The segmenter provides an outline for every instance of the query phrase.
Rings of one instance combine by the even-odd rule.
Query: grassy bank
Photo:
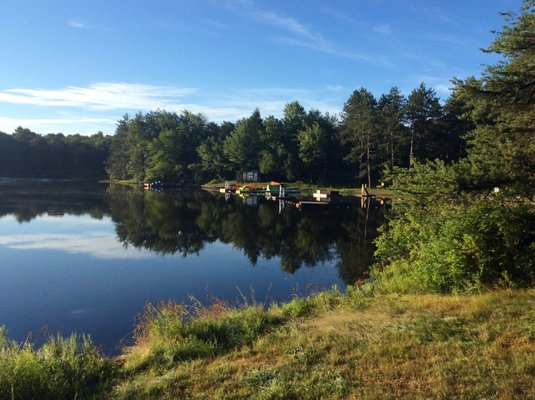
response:
[[[379,297],[363,296],[357,289],[350,289],[346,295],[333,291],[266,309],[255,305],[233,310],[218,302],[209,308],[188,308],[172,303],[147,308],[145,317],[136,330],[136,344],[113,361],[99,356],[88,341],[54,339],[40,349],[10,343],[0,334],[0,398],[96,398],[100,399],[251,398],[265,399],[320,398],[362,398],[366,399],[413,398],[535,398],[535,290],[501,290],[472,296],[390,295]]]

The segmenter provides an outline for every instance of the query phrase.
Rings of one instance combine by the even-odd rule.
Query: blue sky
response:
[[[504,23],[499,11],[518,11],[522,0],[137,0],[1,0],[0,5],[0,130],[10,134],[19,124],[40,133],[93,134],[100,130],[107,134],[114,133],[116,121],[126,114],[161,109],[180,112],[185,109],[204,114],[211,122],[234,121],[249,115],[257,106],[263,115],[280,116],[285,103],[297,100],[306,108],[338,114],[354,89],[365,87],[377,96],[396,86],[406,95],[421,82],[433,88],[442,99],[447,98],[451,77],[480,76],[483,66],[496,63],[496,56],[482,53],[479,48],[488,46],[494,37],[491,31],[500,29]]]

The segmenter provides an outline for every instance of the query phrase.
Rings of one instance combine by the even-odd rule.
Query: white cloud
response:
[[[147,251],[143,251],[131,248],[124,248],[121,244],[117,242],[115,233],[110,232],[93,232],[82,235],[70,234],[54,234],[50,233],[32,234],[23,234],[4,236],[0,236],[0,246],[21,250],[56,250],[71,254],[88,254],[94,257],[104,259],[121,259],[144,258],[154,257]]]
[[[180,113],[185,110],[195,113],[203,114],[208,120],[216,122],[237,120],[249,116],[255,108],[259,108],[263,115],[281,116],[285,104],[292,101],[298,101],[306,108],[314,108],[336,114],[339,101],[328,99],[341,88],[334,87],[308,88],[264,88],[236,89],[232,91],[216,91],[144,84],[103,82],[93,84],[87,87],[72,86],[56,89],[37,89],[19,88],[0,91],[0,102],[16,104],[18,118],[13,115],[0,116],[0,131],[11,132],[19,125],[40,133],[56,132],[92,134],[100,130],[109,134],[113,133],[116,121],[125,113],[153,111],[157,109]]]
[[[373,31],[382,35],[388,36],[392,34],[392,30],[389,24],[380,24],[382,25],[375,26],[373,29]]]
[[[450,85],[444,84],[437,84],[433,86],[435,90],[438,94],[442,94],[447,96],[451,95],[451,89],[450,91],[451,83]]]
[[[122,83],[104,82],[94,84],[87,87],[80,87],[72,86],[62,89],[8,89],[0,92],[0,102],[30,105],[66,107],[88,107],[101,110],[124,109],[146,110],[163,108],[174,103],[177,99],[194,93],[197,89],[151,85]]]
[[[227,8],[243,14],[248,17],[265,24],[276,26],[287,32],[287,35],[281,36],[273,35],[281,44],[306,48],[337,57],[350,59],[357,62],[364,62],[382,66],[386,65],[384,58],[373,55],[369,55],[354,51],[341,49],[322,35],[311,27],[294,18],[281,14],[271,10],[260,9],[254,1],[250,0],[228,0],[221,3]],[[335,11],[328,9],[323,9],[322,12],[340,17]]]
[[[116,122],[115,120],[107,118],[19,118],[1,117],[0,115],[0,126],[6,126],[4,125],[15,126],[42,125],[67,125],[92,123],[103,123],[107,124]]]
[[[306,26],[293,18],[284,16],[272,11],[258,11],[254,14],[262,20],[267,23],[278,26],[282,28],[298,35],[310,39],[314,43],[321,45],[325,45],[325,41],[322,36],[313,32]]]
[[[17,127],[21,126],[29,129],[35,132],[42,133],[57,133],[61,132],[69,134],[78,133],[84,135],[89,135],[94,134],[99,131],[110,134],[115,130],[115,125],[118,118],[98,118],[76,117],[40,118],[22,117],[24,118],[4,117],[0,116],[0,131],[8,133],[13,132]]]
[[[344,12],[327,7],[324,7],[320,10],[323,14],[331,16],[346,23],[353,23],[354,21],[353,19],[346,14]]]
[[[73,19],[68,21],[68,25],[73,28],[80,29],[84,29],[88,28],[88,25],[82,21],[78,19]]]
[[[344,90],[344,86],[340,85],[327,85],[326,87],[327,91],[332,92],[339,92],[343,90]]]

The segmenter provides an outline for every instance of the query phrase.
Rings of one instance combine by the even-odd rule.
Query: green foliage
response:
[[[378,247],[377,255],[383,268],[376,267],[375,273],[377,280],[378,290],[395,290],[404,292],[423,291],[438,293],[481,291],[484,287],[497,284],[504,280],[509,280],[518,285],[531,285],[535,280],[534,212],[528,207],[524,206],[507,208],[494,204],[476,204],[468,206],[450,205],[448,209],[437,211],[431,216],[411,213],[409,217],[392,221],[388,231],[377,241]]]
[[[408,112],[413,118],[413,143],[420,159],[438,158],[450,161],[462,152],[463,143],[451,139],[459,135],[461,115],[452,107],[444,116],[433,91],[422,86],[414,91],[410,108],[397,88],[393,88],[377,102],[372,94],[364,88],[355,91],[345,104],[342,122],[335,117],[314,109],[307,111],[296,100],[285,105],[281,119],[271,116],[262,118],[258,109],[235,124],[224,122],[220,125],[205,122],[204,117],[185,111],[180,114],[158,111],[145,114],[139,113],[131,119],[127,114],[118,122],[116,132],[109,145],[111,153],[106,163],[106,170],[112,179],[125,179],[137,181],[158,179],[170,182],[196,183],[215,179],[222,180],[240,176],[243,171],[257,169],[267,180],[294,181],[355,183],[355,179],[365,180],[370,184],[380,181],[383,167],[409,166],[409,131],[406,126]],[[440,143],[436,142],[438,136],[445,138]],[[21,132],[20,137],[26,137],[27,133]],[[456,130],[452,136],[447,133]]]
[[[532,1],[526,1],[521,15],[517,17],[508,14],[508,20],[512,25],[503,29],[489,50],[506,56],[507,60],[487,69],[480,81],[472,78],[458,84],[449,110],[467,120],[463,127],[475,127],[468,136],[468,156],[452,166],[438,161],[415,165],[411,170],[394,169],[393,183],[402,200],[395,208],[392,218],[377,241],[379,262],[374,271],[377,289],[381,291],[426,292],[440,293],[481,291],[485,287],[502,284],[513,285],[532,285],[535,280],[535,237],[533,195],[535,152],[533,141],[535,121],[533,68],[525,67],[535,62],[534,44],[535,18]],[[431,119],[409,114],[412,126],[423,126]],[[414,100],[431,94],[422,87],[421,92]]]
[[[100,132],[92,136],[54,134],[41,135],[19,126],[11,136],[0,131],[0,176],[20,177],[79,178],[103,178],[107,175],[104,166],[105,162],[109,155],[112,136],[105,136]]]
[[[73,335],[66,339],[59,337],[51,337],[37,351],[28,343],[20,345],[9,341],[5,336],[5,331],[2,327],[0,331],[0,399],[58,399],[89,398],[101,393],[105,392],[114,377],[115,367],[110,360],[101,356],[89,338],[85,336],[80,337]]]
[[[281,309],[284,316],[291,318],[298,318],[310,315],[314,308],[312,304],[309,299],[305,298],[296,298],[290,302],[283,304]]]
[[[532,0],[525,0],[520,14],[508,13],[504,14],[508,25],[503,28],[489,48],[485,51],[499,54],[504,57],[503,61],[486,68],[480,79],[470,78],[464,81],[456,80],[457,97],[464,101],[467,117],[476,123],[476,127],[467,137],[469,146],[468,157],[462,164],[466,177],[462,183],[470,190],[489,191],[497,187],[513,196],[519,196],[525,199],[533,199],[535,192],[535,144],[533,140],[535,133],[535,5]]]
[[[381,136],[379,149],[380,153],[378,156],[386,167],[391,169],[400,165],[407,165],[408,145],[408,131],[404,124],[406,120],[406,100],[397,87],[393,87],[388,93],[381,96],[378,102],[378,128]]]
[[[368,185],[371,187],[372,165],[373,160],[377,151],[378,143],[377,116],[377,103],[373,95],[365,87],[354,91],[344,106],[343,116],[344,126],[342,134],[343,142],[350,145],[350,151],[346,158],[349,161],[355,163],[359,168],[357,179],[367,178]]]
[[[499,194],[482,200],[466,195],[459,191],[458,180],[455,169],[447,166],[442,162],[416,164],[411,170],[399,169],[393,184],[404,198],[395,206],[392,217],[377,240],[377,265],[374,270],[378,290],[409,292],[466,292],[479,291],[486,286],[496,284],[504,279],[510,279],[518,285],[528,285],[534,282],[534,270],[535,248],[533,244],[535,232],[533,208],[529,204],[502,203],[503,198]]]
[[[260,151],[260,143],[264,127],[260,113],[257,108],[249,118],[242,120],[237,123],[235,128],[225,140],[223,149],[225,155],[234,165],[236,169],[241,169],[245,170],[258,169],[258,158]]]
[[[170,302],[161,303],[157,306],[147,305],[143,319],[138,328],[136,338],[139,348],[148,343],[149,349],[138,356],[134,347],[127,359],[127,368],[142,368],[147,366],[168,365],[175,362],[194,358],[211,356],[250,344],[265,330],[276,323],[276,319],[260,307],[251,306],[243,309],[232,309],[222,304],[216,303],[210,309],[199,306],[192,311],[183,305]]]
[[[439,121],[442,115],[442,110],[437,96],[434,90],[426,87],[422,82],[419,87],[413,90],[408,97],[406,105],[406,116],[410,131],[409,166],[412,166],[416,161],[431,160],[439,157],[441,147],[445,141],[439,128]]]

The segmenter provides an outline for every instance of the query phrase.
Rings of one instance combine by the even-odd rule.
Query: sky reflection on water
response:
[[[90,189],[87,205],[83,205],[83,193],[77,193],[76,201],[69,205],[66,191],[63,206],[39,192],[39,201],[26,191],[24,201],[16,201],[17,191],[8,203],[0,198],[0,263],[0,325],[5,325],[11,338],[24,341],[30,332],[32,340],[39,340],[42,331],[66,335],[75,332],[90,333],[95,342],[111,353],[117,352],[120,341],[128,339],[136,320],[147,301],[155,302],[171,299],[188,302],[192,296],[207,304],[216,298],[235,303],[243,302],[242,296],[262,302],[284,301],[296,294],[304,295],[318,289],[337,285],[343,288],[345,283],[361,273],[370,260],[354,259],[364,249],[353,236],[363,230],[347,222],[344,228],[336,218],[353,218],[353,222],[362,222],[362,212],[351,209],[318,215],[287,211],[286,215],[279,215],[276,204],[266,203],[251,207],[226,202],[220,198],[204,194],[170,194],[137,192],[126,189],[112,190],[103,188],[100,198]]]

